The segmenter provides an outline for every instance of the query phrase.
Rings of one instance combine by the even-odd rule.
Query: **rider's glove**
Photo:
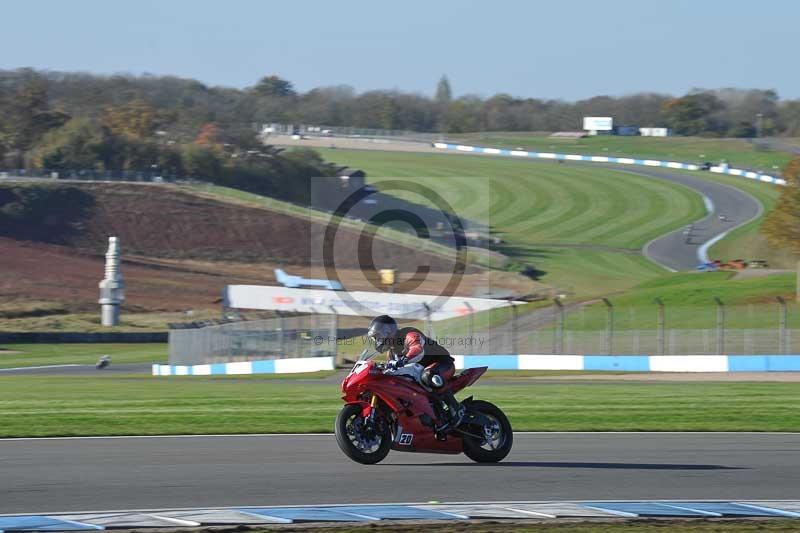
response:
[[[406,358],[401,356],[391,360],[387,362],[387,369],[394,370],[395,370],[404,366],[406,362]]]

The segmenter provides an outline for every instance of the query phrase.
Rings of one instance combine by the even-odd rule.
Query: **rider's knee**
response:
[[[438,369],[436,365],[430,365],[424,369],[421,378],[423,383],[427,386],[431,388],[437,389],[443,387],[445,383],[445,379],[439,374]]]

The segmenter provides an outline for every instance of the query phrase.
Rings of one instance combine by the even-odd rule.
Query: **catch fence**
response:
[[[786,330],[781,337],[781,331],[774,329],[729,329],[722,333],[714,329],[672,329],[664,331],[664,339],[656,330],[620,330],[609,333],[605,331],[564,331],[560,333],[554,330],[515,331],[512,327],[504,327],[505,334],[492,333],[484,340],[480,335],[471,343],[456,337],[444,335],[448,340],[451,352],[467,355],[516,354],[554,354],[665,355],[746,354],[751,355],[760,354],[775,355],[800,353],[800,329]]]
[[[336,355],[336,343],[320,342],[320,339],[336,338],[338,328],[336,315],[307,315],[279,317],[247,321],[238,321],[222,324],[193,327],[172,328],[169,332],[169,363],[179,365],[190,365],[286,358],[327,356]]]
[[[454,354],[467,355],[523,354],[694,355],[775,355],[800,353],[800,315],[795,307],[780,303],[751,306],[715,306],[619,308],[606,304],[539,307],[535,309],[510,305],[482,313],[471,313],[458,318],[441,321],[422,320],[401,322],[401,326],[413,325]],[[333,314],[296,314],[263,319],[169,330],[170,363],[180,365],[205,364],[283,358],[330,356],[354,357],[368,344],[363,334],[370,318],[340,316]]]
[[[297,124],[286,124],[273,123],[262,125],[262,137],[267,143],[270,135],[306,135],[316,137],[376,138],[381,139],[414,141],[430,143],[444,138],[442,133],[427,133],[404,130],[380,129],[356,127]]]
[[[726,305],[719,299],[712,299],[713,305],[665,306],[659,298],[654,305],[618,307],[608,300],[590,305],[562,305],[559,301],[551,306],[523,312],[519,309],[492,311],[494,317],[484,318],[476,314],[440,324],[433,323],[433,337],[454,348],[450,352],[466,354],[544,354],[677,355],[800,354],[800,315],[797,306],[778,298],[773,303],[765,302],[754,304]]]

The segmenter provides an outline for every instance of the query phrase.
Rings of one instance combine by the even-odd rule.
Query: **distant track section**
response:
[[[441,142],[429,144],[420,142],[392,141],[384,139],[312,138],[291,141],[287,136],[285,141],[275,143],[292,146],[314,146],[331,148],[472,155],[515,158],[540,163],[555,162],[597,165],[649,178],[661,179],[682,185],[691,189],[702,196],[708,209],[707,215],[691,224],[691,228],[682,228],[672,231],[649,242],[642,249],[643,254],[652,261],[670,270],[676,271],[692,269],[707,259],[707,250],[731,231],[761,216],[763,212],[763,205],[752,196],[738,188],[698,177],[686,172],[674,172],[678,170],[699,170],[699,166],[687,163],[632,158],[539,152],[483,147]],[[786,184],[784,180],[766,175],[738,170],[713,167],[712,172],[733,175],[779,185]]]
[[[707,207],[711,208],[706,216],[688,227],[675,230],[652,241],[643,248],[644,255],[653,261],[675,271],[691,269],[708,260],[707,250],[731,231],[761,216],[763,212],[763,205],[751,195],[735,187],[685,174],[665,171],[661,169],[636,169],[635,173],[684,185],[696,191],[706,199]]]

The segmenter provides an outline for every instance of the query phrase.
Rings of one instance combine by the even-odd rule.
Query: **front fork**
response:
[[[370,424],[374,424],[376,416],[378,405],[379,398],[376,396],[378,395],[372,394],[369,406],[370,406],[369,413],[367,417],[370,423]]]

